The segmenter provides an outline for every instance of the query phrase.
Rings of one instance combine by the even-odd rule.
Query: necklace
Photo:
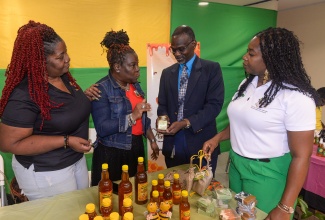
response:
[[[129,91],[130,87],[129,83],[126,84],[126,86],[121,85],[117,80],[116,82],[120,87],[122,89],[126,91]]]

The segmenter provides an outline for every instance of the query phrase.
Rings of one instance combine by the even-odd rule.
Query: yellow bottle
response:
[[[123,217],[123,220],[133,220],[134,216],[133,217],[133,213],[129,212],[126,212]]]
[[[112,212],[110,215],[110,220],[119,220],[119,213],[117,212]]]

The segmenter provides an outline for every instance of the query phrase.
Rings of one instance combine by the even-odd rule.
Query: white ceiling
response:
[[[310,5],[321,3],[325,3],[325,0],[270,0],[266,1],[260,0],[206,0],[209,2],[214,2],[218,3],[229,4],[245,6],[263,8],[280,11],[293,9],[294,8],[304,7]]]

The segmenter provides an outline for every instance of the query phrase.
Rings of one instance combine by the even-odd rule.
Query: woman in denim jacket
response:
[[[151,158],[156,160],[159,154],[159,149],[150,126],[150,120],[145,113],[151,109],[150,105],[144,98],[144,94],[137,79],[140,77],[140,69],[138,65],[138,57],[134,50],[129,46],[129,39],[127,34],[122,30],[117,32],[113,31],[108,32],[101,43],[102,47],[106,48],[107,58],[110,68],[108,75],[103,78],[96,83],[100,96],[93,96],[92,109],[91,111],[97,135],[92,164],[92,186],[97,185],[101,177],[101,170],[102,163],[108,163],[109,167],[110,179],[114,181],[121,179],[122,165],[126,164],[129,165],[129,173],[130,177],[134,176],[137,171],[138,157],[144,157],[145,152],[142,135],[146,136],[150,140],[150,144],[153,151]],[[95,90],[97,87],[91,87],[90,90]],[[87,92],[94,94],[94,91]]]

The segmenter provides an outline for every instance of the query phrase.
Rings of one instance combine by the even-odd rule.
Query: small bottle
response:
[[[188,191],[184,190],[183,190],[181,194],[182,196],[181,201],[179,207],[179,212],[180,218],[179,218],[180,220],[183,219],[187,219],[189,220],[190,218],[190,205],[188,201]]]
[[[165,181],[164,184],[163,200],[164,202],[168,202],[170,205],[169,211],[172,212],[173,208],[172,205],[173,207],[173,196],[171,191],[170,182],[171,181]]]
[[[79,220],[89,220],[88,214],[82,214],[79,216]]]
[[[100,209],[101,209],[101,213],[104,220],[109,220],[109,217],[112,212],[113,207],[112,206],[111,199],[107,198],[104,198],[102,202],[102,205]]]
[[[134,218],[133,213],[131,212],[126,212],[123,217],[123,220],[133,220]]]
[[[164,174],[160,173],[159,175],[158,173],[158,189],[160,200],[161,201],[163,201],[164,183]]]
[[[109,217],[110,220],[119,220],[119,213],[117,212],[112,212]]]
[[[122,213],[121,211],[121,216],[125,216],[123,215],[127,212],[132,212],[133,214],[133,210],[132,201],[130,198],[126,198],[123,200]]]
[[[105,219],[101,216],[97,216],[93,219],[96,220],[103,220]]]
[[[129,180],[128,167],[128,165],[123,165],[122,168],[122,172],[121,181],[119,184],[118,188],[119,206],[119,213],[122,217],[123,216],[122,213],[123,200],[126,198],[130,198],[132,202],[132,184]]]
[[[152,197],[150,201],[151,202],[156,202],[158,207],[159,207],[160,203],[159,198],[159,192],[156,190],[155,189],[152,193]]]
[[[152,180],[152,188],[150,194],[150,200],[152,197],[152,192],[156,190],[158,190],[158,181],[156,180]]]
[[[143,163],[144,159],[143,157],[139,157],[138,160],[137,173],[135,176],[135,203],[138,204],[143,205],[141,204],[146,204],[148,200],[148,185],[147,174]]]
[[[101,179],[98,184],[99,200],[99,212],[101,213],[102,202],[104,198],[108,198],[111,200],[111,204],[113,204],[113,199],[112,195],[113,187],[112,181],[109,179],[108,164],[103,162],[102,167]]]
[[[178,173],[174,173],[173,178],[174,176],[174,180],[172,186],[173,200],[173,204],[176,205],[180,204],[181,198],[181,187],[179,181],[179,175]]]
[[[95,205],[92,203],[88,203],[86,206],[86,214],[88,214],[89,220],[94,220],[94,219],[97,215],[96,211],[95,210]]]

